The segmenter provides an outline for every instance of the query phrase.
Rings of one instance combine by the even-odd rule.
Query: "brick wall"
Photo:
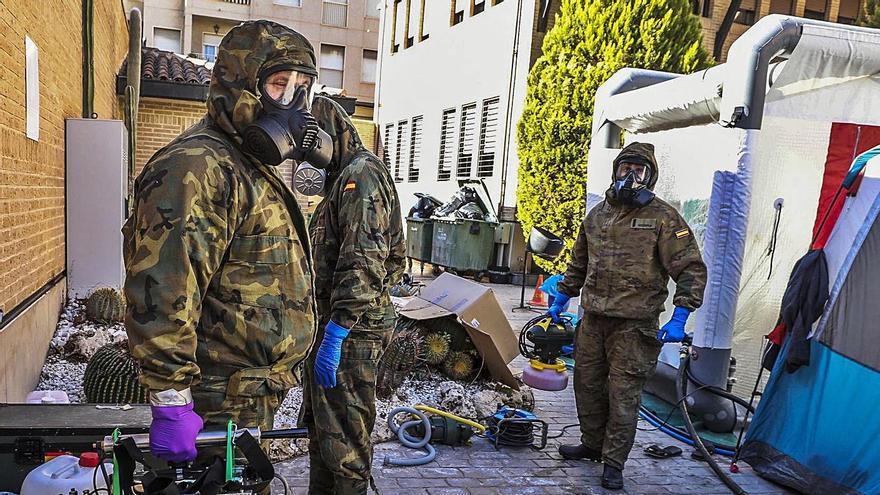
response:
[[[139,174],[145,164],[156,151],[163,147],[185,130],[203,118],[206,113],[205,102],[152,98],[141,98],[138,111],[137,154],[136,152],[136,174]]]
[[[64,123],[66,118],[80,118],[82,113],[82,65],[81,2],[72,0],[18,0],[0,4],[0,158],[0,310],[9,311],[65,269],[64,242]],[[115,73],[124,57],[127,44],[127,27],[123,10],[118,0],[95,0],[95,31],[94,35],[95,65],[95,110],[103,119],[120,115],[114,88]],[[39,51],[40,107],[40,135],[38,143],[25,137],[25,35],[33,39]]]

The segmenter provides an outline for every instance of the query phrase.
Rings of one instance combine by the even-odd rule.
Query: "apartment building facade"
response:
[[[254,19],[268,19],[291,27],[304,35],[315,47],[319,68],[319,82],[331,88],[343,89],[348,96],[357,98],[357,116],[367,118],[372,116],[375,90],[379,20],[379,0],[126,0],[127,6],[140,8],[143,14],[145,43],[149,47],[213,61],[222,38],[231,28],[244,21]]]
[[[714,53],[719,62],[723,62],[732,43],[753,24],[759,19],[770,14],[783,14],[852,25],[856,23],[864,6],[865,0],[741,0],[739,7],[735,14],[727,36],[721,40],[718,33],[731,4],[731,0],[692,0],[694,14],[699,16],[702,27],[705,47],[710,53]]]

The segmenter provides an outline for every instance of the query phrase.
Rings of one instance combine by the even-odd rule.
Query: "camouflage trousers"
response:
[[[603,463],[622,469],[633,446],[636,430],[642,390],[647,378],[654,370],[662,344],[655,338],[658,326],[657,320],[633,320],[607,317],[586,313],[579,324],[575,342],[574,389],[583,445],[602,452]]]
[[[204,429],[209,430],[224,429],[230,420],[239,428],[250,427],[259,427],[261,431],[273,429],[274,425],[274,417],[286,393],[270,393],[266,395],[252,396],[240,395],[225,389],[222,382],[218,382],[209,389],[197,385],[192,388],[194,411],[201,416],[204,422]],[[225,456],[225,447],[212,447],[200,449],[196,462],[207,464],[213,462],[214,458]],[[268,442],[264,441],[261,445],[264,451],[268,453]],[[271,490],[267,487],[259,495],[269,495]]]
[[[391,328],[379,330],[353,330],[343,344],[336,388],[326,389],[315,383],[313,370],[318,344],[314,347],[305,367],[303,384],[304,390],[299,424],[309,429],[309,447],[310,467],[309,494],[366,494],[371,480],[371,466],[373,454],[371,435],[376,417],[376,382],[378,362],[390,339]],[[323,330],[319,330],[318,343],[323,337]]]

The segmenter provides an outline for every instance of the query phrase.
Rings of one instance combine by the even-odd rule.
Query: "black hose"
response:
[[[269,430],[260,432],[260,436],[262,440],[281,439],[308,438],[308,428],[290,428],[288,429]]]
[[[751,413],[754,413],[754,406],[749,402],[721,388],[703,383],[693,375],[693,374],[689,367],[686,371],[688,380],[703,389],[709,392],[732,401],[742,406]]]
[[[685,425],[694,443],[710,467],[721,481],[736,495],[747,495],[747,493],[721,469],[717,462],[709,453],[702,440],[697,433],[689,415],[687,407],[687,381],[686,376],[690,358],[689,346],[683,343],[680,355],[681,359],[676,382],[679,398],[679,404]]]

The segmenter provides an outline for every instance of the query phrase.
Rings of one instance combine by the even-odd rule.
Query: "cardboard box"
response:
[[[484,360],[486,367],[493,378],[518,390],[519,382],[514,376],[514,370],[507,365],[519,354],[517,339],[492,289],[475,282],[448,273],[444,273],[422,289],[419,295],[410,300],[400,311],[400,315],[416,320],[427,320],[455,314],[458,321],[466,330],[472,341]]]

